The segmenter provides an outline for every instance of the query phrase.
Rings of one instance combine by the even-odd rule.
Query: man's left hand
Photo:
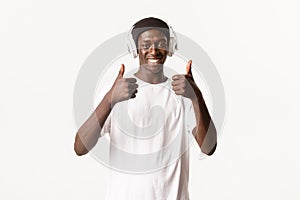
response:
[[[172,79],[172,88],[177,95],[181,95],[188,98],[193,99],[196,97],[196,91],[199,91],[199,89],[196,84],[193,77],[191,69],[192,63],[192,62],[193,61],[189,60],[186,67],[186,74],[178,74],[173,76]]]

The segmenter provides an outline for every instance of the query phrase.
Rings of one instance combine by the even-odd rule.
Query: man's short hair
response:
[[[147,18],[145,18],[135,23],[133,26],[131,34],[137,48],[138,48],[138,39],[141,34],[146,31],[152,29],[156,29],[160,31],[167,37],[167,41],[169,41],[170,37],[170,32],[168,24],[162,20],[157,18],[151,17]]]

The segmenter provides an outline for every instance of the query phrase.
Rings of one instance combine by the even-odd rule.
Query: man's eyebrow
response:
[[[152,40],[148,39],[144,39],[146,40],[142,40],[142,42],[152,42]],[[156,42],[161,41],[166,41],[168,40],[161,38],[163,39],[160,39],[156,40]]]

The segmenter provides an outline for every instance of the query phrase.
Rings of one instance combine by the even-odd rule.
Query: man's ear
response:
[[[136,49],[136,53],[138,57],[139,53],[138,42],[135,43]]]

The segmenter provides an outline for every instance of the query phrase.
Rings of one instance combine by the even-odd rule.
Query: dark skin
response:
[[[164,75],[163,70],[163,65],[167,57],[167,39],[165,35],[161,32],[157,30],[154,29],[143,32],[139,37],[138,40],[138,45],[139,49],[138,51],[139,55],[140,67],[138,71],[135,75],[142,80],[154,84],[163,82],[167,79]]]
[[[172,77],[173,81],[172,84],[175,94],[184,96],[185,97],[191,99],[195,113],[196,119],[196,126],[192,131],[195,138],[202,152],[207,155],[211,155],[215,152],[217,144],[217,132],[206,105],[201,92],[194,80],[191,69],[192,61],[190,60],[187,64],[186,68],[187,74],[179,74]]]
[[[122,78],[126,67],[122,64],[118,75],[114,82],[112,87],[104,97],[100,103],[95,110],[82,126],[79,129],[77,133],[75,138],[74,149],[77,155],[79,156],[87,154],[96,144],[100,135],[101,128],[104,124],[112,109],[115,104],[122,101],[127,100],[131,98],[134,98],[137,91],[137,86],[135,78]]]
[[[89,118],[79,129],[76,135],[75,140],[74,149],[77,155],[83,155],[89,152],[96,144],[100,135],[101,128],[104,124],[114,105],[119,102],[127,100],[136,96],[138,86],[135,78],[122,78],[126,67],[122,64],[118,75],[114,82],[114,84]],[[202,152],[208,155],[212,155],[216,149],[217,143],[217,137],[216,130],[209,113],[201,92],[195,82],[191,71],[192,61],[190,60],[186,65],[187,74],[177,74],[172,77],[172,88],[177,95],[181,95],[191,100],[194,108],[196,119],[196,126],[193,130],[193,134]],[[138,49],[140,64],[139,70],[135,74],[135,76],[146,82],[154,84],[165,82],[167,78],[164,74],[163,66],[168,54],[168,42],[166,37],[163,33],[156,29],[152,29],[142,33],[138,39]]]

